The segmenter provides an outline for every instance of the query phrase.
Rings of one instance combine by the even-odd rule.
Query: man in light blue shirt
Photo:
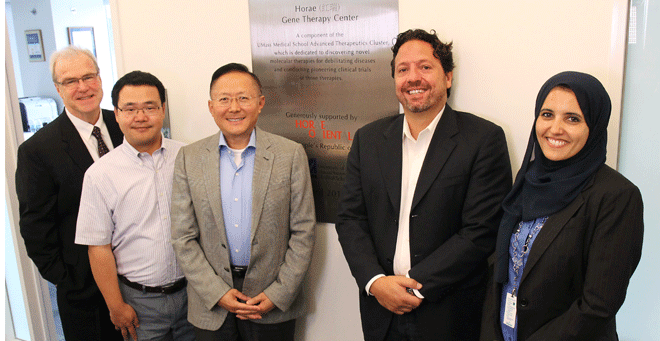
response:
[[[302,285],[311,260],[314,237],[315,214],[308,162],[303,146],[298,143],[256,128],[257,119],[265,103],[258,78],[243,65],[232,63],[219,68],[213,75],[210,90],[209,111],[220,129],[218,133],[182,148],[177,156],[172,191],[172,242],[180,265],[188,280],[189,320],[194,326],[197,340],[243,340],[292,341],[295,333],[295,320],[305,312],[305,302],[302,293]]]
[[[162,83],[153,75],[138,70],[122,77],[114,86],[112,96],[117,121],[125,137],[125,142],[93,164],[85,174],[76,233],[76,244],[89,245],[89,258],[94,278],[108,306],[112,322],[127,340],[129,336],[134,340],[195,340],[192,326],[187,321],[187,304],[186,281],[177,263],[170,241],[170,208],[172,181],[175,157],[183,144],[163,137],[161,132],[165,108],[165,92]]]
[[[222,207],[225,220],[225,228],[227,235],[232,264],[233,266],[248,267],[250,258],[250,243],[252,200],[251,192],[254,169],[255,149],[255,137],[253,133],[246,148],[238,149],[230,148],[224,135],[220,134],[220,170]]]

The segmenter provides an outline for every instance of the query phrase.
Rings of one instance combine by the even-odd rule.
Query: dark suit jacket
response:
[[[432,139],[421,170],[414,195],[410,218],[411,277],[424,285],[420,292],[425,298],[416,313],[424,340],[468,340],[477,338],[486,277],[486,258],[494,249],[496,233],[501,215],[500,203],[511,187],[511,171],[505,137],[501,127],[468,113],[457,112],[446,106]],[[357,130],[348,158],[346,179],[339,206],[336,228],[346,259],[359,287],[362,325],[366,340],[383,340],[393,315],[365,292],[366,283],[378,274],[393,275],[393,261],[397,237],[401,190],[402,139],[404,114],[378,120]]]
[[[66,290],[68,300],[83,300],[99,292],[91,272],[86,246],[74,244],[76,222],[82,187],[84,171],[94,162],[73,123],[64,112],[18,147],[16,179],[16,188],[19,201],[20,219],[20,230],[25,243],[28,255],[35,263],[44,279],[57,285],[59,290]],[[114,146],[122,144],[123,136],[112,111],[102,110],[103,118],[110,134]]]
[[[642,247],[643,229],[643,207],[641,195],[637,187],[609,166],[603,165],[575,200],[565,208],[550,216],[534,241],[521,280],[518,296],[518,341],[547,340],[618,340],[615,321],[615,314],[623,303],[629,281],[640,259]],[[496,282],[489,293],[483,321],[482,340],[503,340],[499,319],[502,284]],[[508,247],[505,255],[496,262],[496,270],[508,266]],[[503,231],[499,237],[510,239],[512,231]]]

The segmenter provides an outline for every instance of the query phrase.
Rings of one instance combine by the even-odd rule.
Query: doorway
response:
[[[74,38],[74,44],[86,47],[93,46],[99,66],[105,96],[101,104],[101,108],[112,108],[110,94],[117,77],[110,14],[109,0],[55,0],[39,1],[5,0],[6,40],[5,66],[6,102],[5,171],[6,196],[5,219],[5,252],[14,256],[6,255],[5,285],[6,285],[6,340],[64,340],[57,310],[54,286],[42,279],[26,253],[18,227],[18,210],[14,184],[15,158],[18,145],[62,112],[63,104],[54,86],[48,63],[50,54],[70,44],[70,39]]]

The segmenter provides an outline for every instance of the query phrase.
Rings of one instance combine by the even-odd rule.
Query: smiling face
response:
[[[397,97],[402,105],[406,114],[423,114],[435,115],[440,111],[447,101],[447,90],[452,84],[452,72],[445,73],[439,60],[434,56],[431,44],[418,40],[412,40],[402,44],[394,61],[394,74]]]
[[[161,133],[164,117],[165,104],[161,102],[158,90],[155,86],[142,85],[140,86],[126,85],[120,90],[118,98],[118,106],[115,110],[115,117],[128,143],[140,152],[152,153],[160,147],[162,142],[162,137]],[[132,114],[128,112],[131,109],[139,109]]]
[[[546,158],[552,161],[558,161],[565,160],[577,154],[586,144],[589,134],[589,129],[586,123],[585,119],[575,95],[570,89],[559,87],[555,87],[548,95],[543,104],[535,125],[536,136],[542,151]]]
[[[96,76],[88,82],[80,81],[69,86],[65,86],[61,84],[67,80],[83,78],[84,76],[98,74],[98,72],[92,60],[87,56],[83,54],[77,54],[70,57],[63,57],[58,60],[54,70],[57,82],[55,85],[59,95],[60,95],[67,110],[73,115],[92,124],[96,123],[97,118],[100,113],[100,105],[103,95],[102,85],[100,76]]]
[[[251,134],[257,122],[258,117],[265,103],[265,97],[260,94],[258,86],[252,77],[248,74],[241,72],[230,72],[218,78],[211,87],[211,100],[208,101],[209,110],[221,131],[229,147],[236,149],[241,149],[248,145]],[[224,97],[229,97],[230,101],[229,106],[222,106],[217,100]],[[251,99],[244,104],[239,103],[238,97],[246,96]]]

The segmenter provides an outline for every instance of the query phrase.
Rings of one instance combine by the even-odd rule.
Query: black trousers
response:
[[[387,332],[385,341],[414,341],[421,340],[417,327],[418,323],[415,310],[402,315],[394,315]]]
[[[295,333],[295,319],[275,324],[261,324],[246,320],[238,319],[234,313],[229,312],[223,324],[218,330],[214,331],[206,330],[195,327],[194,330],[197,341],[215,341],[219,340],[228,341],[293,341]],[[233,281],[234,286],[237,290],[242,291],[243,283],[244,278],[234,276]]]
[[[92,340],[109,341],[120,341],[124,340],[120,332],[116,330],[110,319],[108,308],[100,293],[87,300],[81,301],[71,301],[67,299],[65,290],[57,290],[57,299],[61,322],[64,335],[66,341],[88,341]]]

